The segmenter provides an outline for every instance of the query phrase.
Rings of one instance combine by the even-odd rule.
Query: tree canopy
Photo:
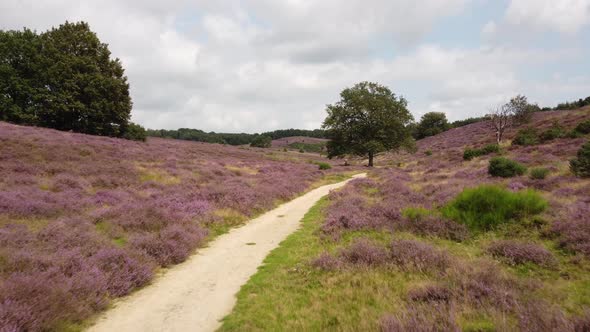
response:
[[[433,136],[443,132],[447,130],[451,127],[446,117],[445,113],[439,112],[430,112],[424,114],[421,118],[420,122],[417,124],[414,137],[418,139],[424,138],[429,136]]]
[[[0,31],[0,119],[18,124],[35,125],[96,135],[135,137],[143,128],[129,123],[132,106],[127,79],[119,59],[112,59],[107,44],[101,42],[86,22],[72,23],[67,22],[57,27],[40,34],[27,29],[20,31]]]
[[[334,104],[328,105],[326,110],[328,115],[323,124],[323,128],[327,130],[327,134],[330,139],[327,145],[328,158],[350,154],[368,157],[369,166],[373,166],[374,157],[379,153],[391,150],[395,150],[408,145],[411,140],[411,134],[408,126],[413,118],[407,107],[407,102],[402,96],[398,97],[388,88],[377,83],[369,82],[361,82],[350,88],[344,89],[340,94],[341,99]]]

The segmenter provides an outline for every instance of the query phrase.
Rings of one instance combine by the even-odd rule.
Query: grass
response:
[[[400,309],[402,302],[393,300],[402,297],[408,284],[422,282],[424,276],[401,274],[387,274],[382,270],[349,271],[342,273],[324,273],[313,268],[307,263],[326,249],[331,250],[334,245],[323,243],[316,234],[323,219],[323,210],[329,202],[324,197],[305,215],[300,230],[290,236],[276,249],[269,254],[258,271],[239,292],[237,296],[238,300],[233,312],[223,320],[221,331],[264,330],[340,330],[344,331],[365,330],[376,330],[382,314]],[[349,234],[348,241],[356,236]]]
[[[475,188],[466,189],[460,194],[449,204],[442,209],[444,216],[464,224],[473,230],[484,231],[492,229],[501,224],[512,222],[519,222],[542,212],[547,208],[547,202],[537,193],[533,190],[527,190],[514,193],[497,186],[487,185],[483,185]]]

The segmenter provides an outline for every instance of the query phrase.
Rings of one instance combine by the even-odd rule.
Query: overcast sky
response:
[[[485,114],[489,108],[519,93],[542,106],[554,106],[557,102],[590,96],[590,0],[262,0],[258,1],[204,0],[103,0],[99,1],[37,0],[0,0],[0,29],[19,29],[24,26],[42,31],[67,21],[86,20],[104,43],[108,43],[114,56],[121,59],[130,83],[134,106],[132,119],[149,128],[175,128],[186,127],[228,132],[254,132],[285,128],[318,128],[325,116],[325,105],[338,101],[340,90],[366,80],[382,83],[409,100],[409,107],[416,118],[429,111],[443,111],[452,120]]]

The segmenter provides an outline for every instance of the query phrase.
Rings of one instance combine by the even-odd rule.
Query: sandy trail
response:
[[[170,269],[163,275],[155,279],[152,284],[119,301],[98,319],[95,325],[89,328],[90,332],[106,331],[110,332],[147,331],[215,331],[220,325],[220,320],[231,311],[236,301],[235,295],[256,271],[270,251],[277,247],[280,242],[297,229],[303,216],[319,199],[328,194],[330,190],[343,187],[349,180],[338,183],[323,186],[280,206],[217,238],[208,247],[200,249],[186,261]],[[354,178],[365,177],[367,174],[357,174]]]

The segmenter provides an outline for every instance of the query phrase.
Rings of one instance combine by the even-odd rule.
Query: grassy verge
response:
[[[338,244],[323,241],[316,235],[323,220],[323,211],[329,200],[323,197],[305,216],[300,229],[281,243],[280,247],[271,252],[257,272],[239,292],[237,304],[232,313],[223,320],[221,331],[268,330],[307,330],[334,330],[345,331],[374,330],[378,328],[379,317],[385,312],[391,312],[400,308],[402,295],[408,283],[422,282],[424,275],[392,274],[380,269],[372,269],[323,273],[311,267],[309,261],[325,250],[333,251]],[[349,234],[342,242],[349,242],[360,234]],[[378,238],[386,236],[381,233],[363,235]]]

